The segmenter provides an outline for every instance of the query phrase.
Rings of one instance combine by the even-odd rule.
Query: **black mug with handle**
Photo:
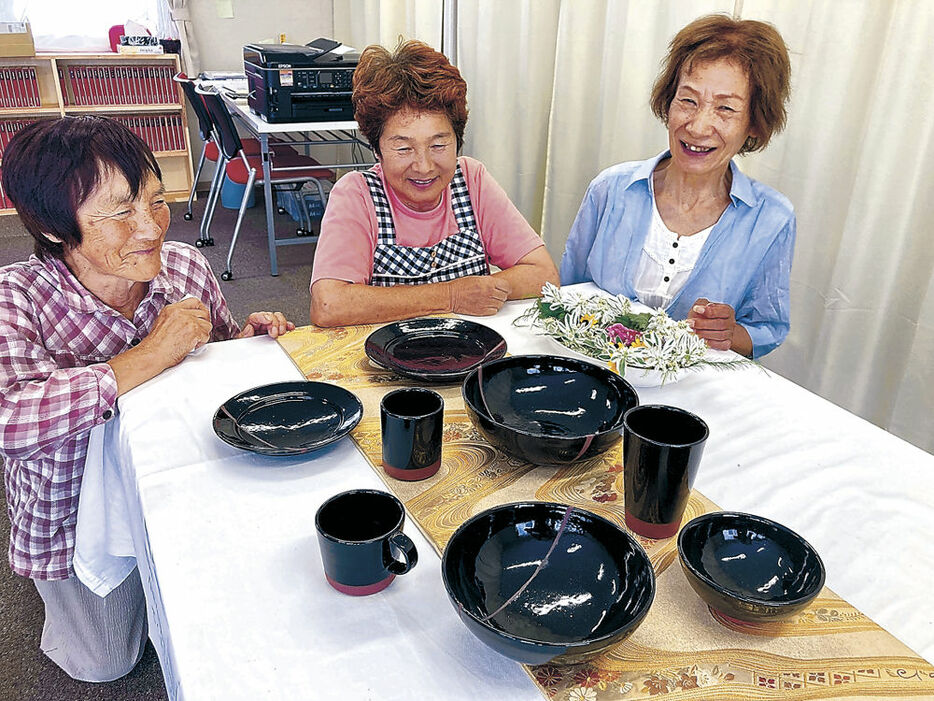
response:
[[[315,522],[326,579],[337,591],[354,596],[364,596],[376,593],[388,587],[396,576],[409,572],[417,563],[417,550],[410,538],[402,532],[405,514],[401,501],[387,492],[369,489],[358,489],[340,493],[326,500],[317,511]]]

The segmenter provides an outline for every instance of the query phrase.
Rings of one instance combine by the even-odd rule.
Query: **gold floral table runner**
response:
[[[657,594],[649,614],[633,635],[607,652],[580,664],[526,666],[526,670],[546,698],[579,701],[662,698],[711,701],[790,699],[934,699],[934,667],[826,587],[808,608],[788,620],[764,624],[742,624],[718,618],[694,593],[677,562],[676,538],[657,541],[636,536],[650,557],[657,575]],[[385,393],[398,387],[419,384],[372,365],[363,351],[365,339],[378,325],[325,329],[306,326],[279,339],[281,344],[308,379],[335,383],[357,394],[364,405],[364,418],[351,435],[356,444],[390,490],[397,495],[440,556],[453,531],[470,516],[496,505],[523,500],[553,501],[577,506],[605,517],[624,527],[621,443],[602,456],[565,467],[540,467],[507,457],[487,443],[474,428],[465,412],[459,384],[434,387],[445,399],[443,466],[433,478],[419,482],[396,481],[381,470],[379,403]],[[694,490],[683,522],[719,507]]]

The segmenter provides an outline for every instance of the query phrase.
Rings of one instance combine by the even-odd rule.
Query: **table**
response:
[[[356,135],[357,125],[356,121],[267,123],[249,109],[246,100],[232,98],[224,90],[219,91],[234,117],[260,142],[263,173],[264,197],[271,275],[278,276],[277,247],[316,242],[317,236],[276,238],[274,217],[275,207],[272,191],[270,168],[270,137],[276,134],[291,145],[303,147],[345,145],[358,145],[370,150],[369,144]],[[322,163],[321,168],[346,168],[369,167],[372,162],[353,162],[347,163]]]
[[[350,439],[303,458],[270,459],[240,452],[214,438],[209,419],[222,400],[247,387],[301,376],[277,343],[265,337],[217,344],[121,398],[118,443],[152,629],[171,698],[481,698],[540,699],[544,697],[519,665],[497,655],[474,639],[459,622],[442,588],[439,559],[411,521],[405,528],[422,554],[418,567],[380,594],[356,601],[329,589],[322,575],[313,522],[315,510],[328,496],[351,487],[385,487]],[[781,521],[804,535],[821,552],[828,570],[827,585],[927,659],[934,660],[934,552],[928,540],[934,531],[934,457],[758,367],[733,371],[706,370],[667,387],[639,390],[641,403],[666,402],[695,411],[707,421],[711,431],[696,488],[725,508],[750,511]],[[503,333],[512,354],[556,351],[552,342],[510,325],[528,303],[512,302],[497,315],[480,321]]]

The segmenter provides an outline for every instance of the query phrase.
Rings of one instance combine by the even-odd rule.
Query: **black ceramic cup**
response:
[[[623,451],[626,525],[634,532],[649,538],[658,539],[671,537],[677,532],[695,479],[709,431],[705,422],[693,413],[675,407],[662,405],[636,406],[625,413],[623,425]]]
[[[436,474],[440,467],[442,450],[443,412],[444,403],[441,395],[431,390],[419,388],[405,388],[391,391],[383,397],[380,408],[383,468],[390,476],[400,480],[413,481],[425,479]]]
[[[402,532],[405,513],[401,501],[389,493],[376,490],[358,489],[340,493],[326,500],[317,511],[315,522],[326,579],[337,591],[354,596],[364,596],[384,590],[395,577],[411,570],[417,564],[417,551],[411,539]]]

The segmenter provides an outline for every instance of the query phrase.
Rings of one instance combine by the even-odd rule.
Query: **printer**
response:
[[[268,123],[331,121],[354,120],[351,99],[353,73],[359,60],[358,52],[333,40],[320,38],[306,45],[282,44],[248,44],[243,47],[244,69],[248,84],[248,105],[252,111]]]

